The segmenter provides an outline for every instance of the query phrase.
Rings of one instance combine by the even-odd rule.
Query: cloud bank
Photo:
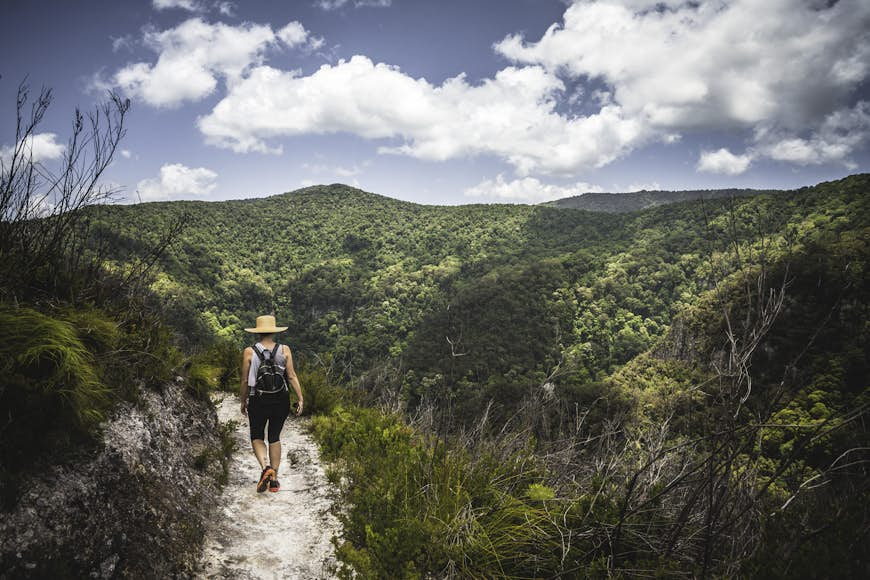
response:
[[[479,84],[471,85],[462,74],[437,85],[409,76],[396,67],[374,62],[361,55],[331,66],[325,65],[308,77],[266,66],[254,67],[244,79],[232,86],[227,96],[197,123],[210,144],[242,152],[276,152],[266,139],[307,134],[350,133],[369,139],[397,140],[398,144],[382,146],[381,152],[406,155],[422,159],[440,161],[468,155],[492,154],[513,165],[518,174],[571,174],[583,168],[602,166],[623,154],[642,134],[643,128],[631,119],[624,119],[620,107],[603,107],[596,115],[569,118],[556,112],[557,98],[564,89],[563,82],[540,66],[506,68]]]
[[[816,0],[710,0],[686,1],[600,0],[575,2],[566,9],[563,23],[552,25],[538,41],[530,41],[521,35],[511,35],[495,45],[496,51],[515,63],[544,66],[547,70],[576,79],[600,79],[610,88],[612,101],[622,107],[625,115],[657,132],[734,129],[755,129],[754,154],[785,161],[796,148],[801,151],[793,156],[805,163],[845,161],[855,145],[867,139],[867,131],[860,122],[847,139],[838,139],[837,150],[813,143],[829,143],[831,118],[866,115],[866,102],[851,108],[849,101],[855,88],[868,77],[870,69],[870,3],[862,0],[823,2]]]
[[[437,85],[360,54],[308,74],[267,65],[267,52],[277,47],[316,47],[323,43],[295,21],[276,31],[270,25],[208,23],[195,17],[170,30],[146,32],[144,43],[158,55],[155,62],[136,62],[116,72],[114,85],[156,107],[173,107],[213,95],[222,79],[227,89],[213,109],[196,122],[207,143],[238,152],[281,153],[281,138],[306,135],[344,133],[379,142],[379,152],[436,161],[479,155],[493,156],[512,166],[519,181],[489,180],[489,190],[505,198],[523,188],[532,196],[548,195],[523,179],[535,176],[577,177],[608,164],[652,142],[678,143],[682,134],[727,132],[745,136],[744,150],[715,149],[700,151],[695,170],[737,176],[763,160],[802,165],[828,163],[852,166],[851,155],[870,139],[870,103],[855,100],[855,91],[870,75],[870,2],[863,0],[576,0],[567,7],[563,17],[536,40],[516,33],[496,42],[493,49],[511,65],[474,84],[460,74]],[[389,0],[319,0],[314,4],[327,11],[348,6],[388,6]],[[162,5],[197,5],[191,0],[159,0]]]

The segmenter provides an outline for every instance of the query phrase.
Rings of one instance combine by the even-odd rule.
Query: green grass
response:
[[[104,420],[109,404],[109,391],[101,381],[94,352],[88,346],[99,352],[118,334],[111,322],[91,312],[74,315],[66,319],[51,317],[29,308],[1,307],[0,315],[0,370],[6,379],[8,391],[16,390],[25,393],[35,393],[57,402],[74,417],[80,427],[89,428]]]

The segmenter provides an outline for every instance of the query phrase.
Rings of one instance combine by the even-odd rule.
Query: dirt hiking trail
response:
[[[198,574],[199,578],[270,579],[311,579],[332,578],[335,561],[331,538],[341,527],[331,511],[335,495],[327,482],[315,442],[303,431],[302,424],[306,419],[288,418],[281,434],[282,459],[278,475],[281,486],[280,492],[257,493],[255,487],[261,471],[250,448],[247,418],[240,414],[238,396],[221,394],[223,400],[215,399],[219,420],[223,425],[230,421],[238,422],[233,434],[239,446],[231,459],[228,482],[221,495],[214,500],[218,503],[217,516],[207,530],[203,558]]]

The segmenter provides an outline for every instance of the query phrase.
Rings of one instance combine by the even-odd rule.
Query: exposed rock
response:
[[[203,534],[205,520],[209,516],[222,468],[215,453],[205,462],[189,450],[193,448],[220,449],[215,411],[207,402],[194,400],[182,385],[170,384],[160,391],[142,389],[137,403],[121,403],[104,426],[99,445],[64,464],[44,466],[42,471],[32,476],[16,507],[0,520],[0,579],[30,577],[185,577],[191,574]]]

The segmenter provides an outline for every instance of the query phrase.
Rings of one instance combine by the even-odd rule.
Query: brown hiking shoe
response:
[[[280,482],[276,479],[278,478],[273,478],[269,483],[269,491],[272,492],[278,492],[280,489]]]
[[[267,465],[263,470],[259,481],[257,487],[257,492],[260,493],[264,492],[269,486],[271,480],[276,476],[276,472],[271,466]]]

